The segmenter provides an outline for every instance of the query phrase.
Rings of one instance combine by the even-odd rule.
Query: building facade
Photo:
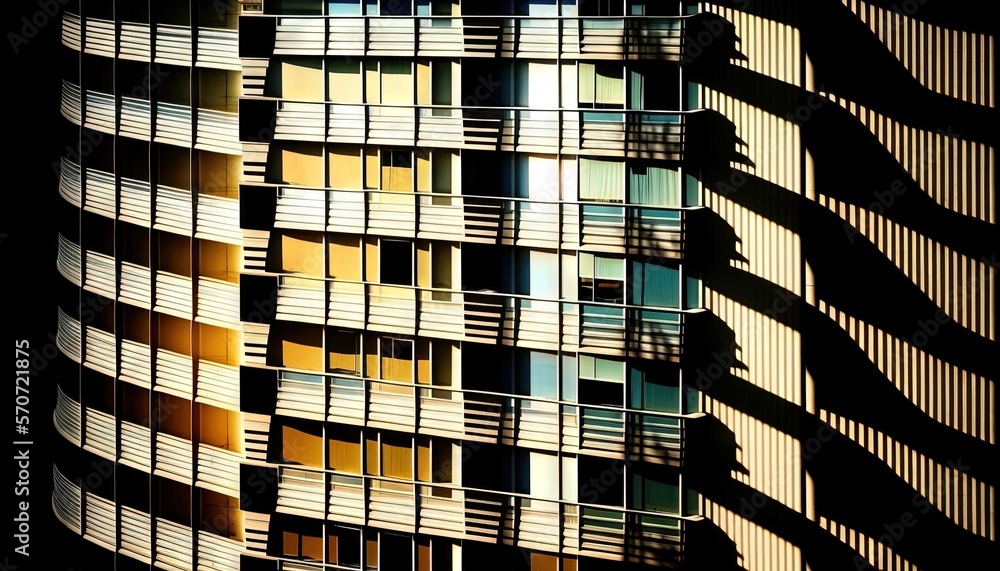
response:
[[[58,346],[78,367],[59,384],[54,421],[68,453],[54,465],[53,512],[67,527],[103,549],[115,569],[416,570],[506,569],[580,571],[659,567],[693,569],[951,569],[996,555],[996,228],[994,37],[915,2],[902,8],[858,1],[710,3],[643,0],[214,0],[127,2],[77,0],[63,14],[62,132],[72,145],[58,163],[60,198]]]

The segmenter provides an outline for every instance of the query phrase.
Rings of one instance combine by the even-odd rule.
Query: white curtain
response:
[[[624,198],[624,170],[625,166],[623,162],[595,160],[580,158],[580,175],[579,179],[580,189],[580,200],[594,200],[601,201],[622,202]]]

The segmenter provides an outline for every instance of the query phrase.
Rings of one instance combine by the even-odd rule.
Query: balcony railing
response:
[[[326,139],[324,130],[326,105],[322,103],[307,103],[301,102],[279,101],[276,118],[275,139],[285,139],[322,142]]]
[[[84,364],[93,369],[112,377],[115,377],[118,360],[115,335],[89,325],[86,329],[86,348]]]
[[[82,429],[81,431],[82,420],[81,405],[69,397],[62,391],[61,387],[57,383],[57,397],[56,404],[53,415],[53,422],[58,432],[69,441],[79,447],[82,440]]]
[[[82,180],[81,167],[66,158],[61,158],[59,193],[68,202],[78,207],[82,206]]]
[[[121,182],[119,219],[148,228],[151,222],[151,195],[149,182],[130,179],[122,177]]]
[[[683,53],[686,17],[630,17],[444,16],[417,16],[277,17],[274,54],[289,55],[325,55],[346,56],[461,57],[567,59],[581,58],[609,60],[647,59],[680,61]]]
[[[326,304],[324,288],[324,282],[317,280],[307,280],[282,277],[280,281],[277,299],[276,319],[322,324],[324,321],[324,309]]]
[[[176,65],[191,66],[192,32],[190,26],[184,26],[161,24],[155,24],[155,44],[156,62]]]
[[[122,261],[118,297],[119,301],[147,309],[151,307],[151,273],[149,268],[129,262]]]
[[[196,66],[218,68],[236,71],[241,71],[241,62],[239,56],[238,30],[234,29],[210,28],[203,27],[197,29],[197,57]]]
[[[165,313],[187,319],[192,318],[193,302],[193,283],[192,278],[161,271],[156,271],[155,278],[154,311]]]
[[[204,109],[197,109],[198,124],[196,148],[233,155],[242,155],[242,146],[239,140],[239,113]]]
[[[60,107],[62,115],[68,120],[77,125],[83,125],[82,108],[82,93],[80,87],[63,79],[61,95],[61,105]]]
[[[57,267],[61,275],[74,284],[78,286],[82,286],[82,255],[80,247],[60,234],[58,240]]]
[[[283,187],[278,189],[275,217],[275,228],[283,228],[307,230],[323,232],[326,228],[326,219],[324,212],[326,205],[324,192],[310,189],[303,189],[291,187]]]
[[[213,534],[203,530],[198,532],[198,570],[212,570],[227,571],[240,568],[241,555],[245,550],[243,542]]]
[[[152,463],[152,457],[150,451],[151,444],[149,427],[122,420],[120,436],[120,462],[141,470],[148,473],[151,469]]]
[[[56,465],[53,463],[53,485],[52,502],[53,510],[57,518],[71,530],[78,534],[82,532],[82,492],[80,487],[61,474]]]
[[[89,128],[111,134],[116,134],[116,103],[114,95],[88,90],[86,92],[86,117],[85,126]]]
[[[85,506],[86,522],[83,537],[109,550],[115,550],[117,537],[116,512],[116,506],[115,502],[102,498],[88,491],[85,495]]]
[[[280,468],[279,475],[277,509],[280,512],[317,518],[324,517],[325,492],[324,487],[324,477],[322,473],[286,468]]]
[[[223,197],[204,194],[198,194],[197,199],[197,224],[195,237],[238,245],[242,245],[242,231],[240,227],[239,199]]]
[[[198,444],[198,465],[197,482],[199,486],[208,488],[231,497],[240,497],[240,463],[243,458],[242,454],[205,444]]]
[[[191,357],[163,349],[156,349],[155,378],[155,389],[160,391],[169,393],[188,400],[192,400],[192,381],[193,369]]]
[[[151,58],[151,42],[150,25],[147,23],[129,22],[121,22],[121,30],[119,50],[119,58],[126,59],[148,62]]]
[[[152,362],[150,346],[123,338],[121,348],[121,363],[120,378],[138,386],[149,388],[151,381],[151,375],[150,371]]]
[[[326,408],[324,404],[324,377],[316,375],[288,375],[283,373],[278,382],[276,409],[276,414],[284,414],[317,420],[325,420]]]
[[[231,282],[204,277],[198,277],[198,302],[197,315],[198,321],[228,328],[238,329],[240,323],[239,310],[240,304],[239,285]]]
[[[88,450],[113,462],[116,457],[116,433],[114,416],[92,408],[86,408],[84,418],[85,422],[84,449]]]
[[[196,401],[210,404],[222,408],[235,411],[239,411],[239,367],[217,363],[209,360],[200,359],[197,366],[197,382]]]
[[[81,332],[80,322],[66,314],[61,308],[58,308],[56,343],[62,352],[78,363],[82,361]]]
[[[159,517],[155,520],[155,566],[172,571],[188,571],[192,569],[193,538],[190,528]]]
[[[122,504],[121,509],[121,519],[120,532],[121,542],[120,551],[130,556],[148,564],[150,560],[152,540],[150,515]]]
[[[155,435],[155,475],[164,476],[191,485],[192,472],[192,460],[193,450],[191,441],[158,431]]]
[[[82,36],[81,27],[81,20],[80,16],[64,11],[62,25],[62,43],[67,47],[76,51],[80,51],[82,46],[81,40]]]
[[[85,39],[86,37],[85,50],[86,53],[110,57],[114,57],[116,52],[115,48],[116,38],[116,26],[114,20],[105,20],[93,18],[87,18],[85,26]]]
[[[155,141],[186,147],[190,147],[192,143],[192,111],[191,106],[164,102],[158,102],[156,109],[156,128]]]
[[[177,234],[192,236],[192,215],[191,192],[161,185],[157,186],[154,219],[154,229],[165,230]]]
[[[117,202],[116,183],[114,174],[108,173],[94,169],[86,169],[86,188],[84,208],[87,210],[113,219],[116,215],[116,206]]]
[[[86,275],[84,287],[88,290],[99,294],[109,299],[116,299],[116,282],[115,259],[111,256],[87,250],[85,258]]]
[[[149,142],[151,135],[152,119],[151,106],[150,100],[124,96],[121,98],[120,127],[120,134]]]

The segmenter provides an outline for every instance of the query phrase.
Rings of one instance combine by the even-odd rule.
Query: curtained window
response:
[[[679,479],[676,474],[656,474],[656,476],[633,472],[632,481],[631,508],[641,510],[675,514],[680,513],[680,492]]]
[[[381,181],[383,190],[398,191],[413,191],[412,170],[413,160],[412,153],[408,151],[382,150],[381,157]]]
[[[674,374],[663,372],[656,373],[633,367],[630,371],[630,395],[631,407],[635,409],[665,412],[680,413],[681,397],[679,378]]]
[[[380,345],[381,379],[410,383],[413,382],[413,344],[411,340],[391,338],[381,338]]]
[[[329,465],[330,469],[351,474],[361,474],[361,432],[359,428],[336,426],[331,429],[328,445],[329,453]]]
[[[579,177],[579,196],[581,201],[624,202],[624,180],[625,166],[623,162],[596,160],[580,158],[579,163],[580,172]]]
[[[624,303],[624,288],[625,260],[582,252],[579,254],[580,274],[580,281],[579,300],[612,303]]]
[[[660,167],[634,165],[629,167],[629,203],[639,205],[681,207],[680,173],[675,169]]]
[[[632,261],[631,304],[656,307],[680,308],[681,300],[681,278],[679,269],[650,262]]]
[[[624,68],[620,65],[606,64],[580,63],[578,69],[579,85],[578,83],[579,102],[581,107],[592,107],[603,108],[608,107],[619,108],[623,106],[625,102]]]
[[[538,351],[523,351],[518,353],[519,366],[518,371],[518,382],[521,394],[538,397],[554,399],[558,399],[557,354]]]
[[[383,476],[409,480],[413,480],[412,465],[412,442],[408,436],[381,434],[381,467]]]

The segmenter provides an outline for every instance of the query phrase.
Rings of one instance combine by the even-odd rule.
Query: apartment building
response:
[[[213,0],[125,2],[77,0],[63,14],[62,131],[76,149],[60,159],[59,305],[57,343],[79,372],[59,382],[54,422],[68,453],[53,466],[53,512],[67,527],[106,550],[115,569],[382,570],[506,569],[580,571],[659,567],[693,569],[934,569],[995,554],[995,310],[996,190],[989,117],[995,119],[993,35],[861,0],[719,4],[646,0]],[[852,70],[828,44],[827,24],[851,39]],[[93,459],[112,463],[110,473],[93,479]],[[962,547],[946,557],[929,538]]]

